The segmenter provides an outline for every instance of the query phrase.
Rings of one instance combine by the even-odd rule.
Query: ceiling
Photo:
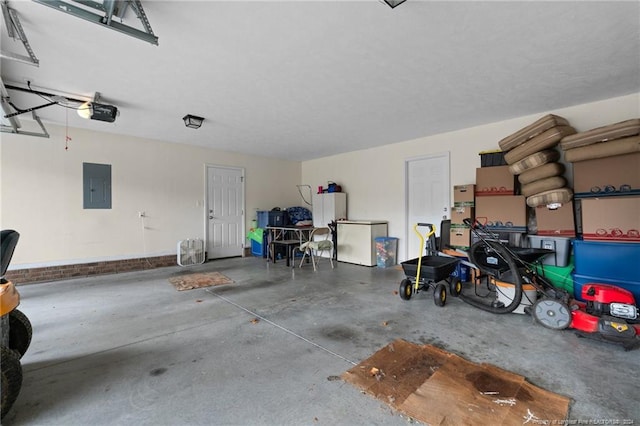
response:
[[[36,90],[89,100],[99,91],[102,102],[117,106],[120,114],[114,123],[82,119],[72,110],[55,105],[36,111],[44,124],[51,123],[224,150],[301,161],[373,147],[584,103],[640,92],[640,1],[574,2],[431,1],[409,0],[393,9],[378,0],[352,1],[143,1],[144,11],[159,42],[157,46],[31,1],[9,1],[8,5],[16,11],[29,42],[39,60],[39,67],[1,58],[1,75],[5,85],[24,86],[28,80]],[[9,90],[12,102],[22,109],[47,103],[32,94]],[[2,21],[2,50],[26,55],[22,43],[9,38]],[[188,113],[205,117],[204,125],[198,130],[186,128],[181,118]],[[140,22],[130,9],[123,23],[140,28]],[[22,114],[19,119],[27,126],[32,115]]]

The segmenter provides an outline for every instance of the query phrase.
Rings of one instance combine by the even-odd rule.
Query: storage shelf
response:
[[[636,196],[640,195],[640,190],[630,190],[632,191],[619,192],[621,191],[612,192],[590,193],[575,193],[573,197],[577,199],[592,198],[615,197],[624,196]]]

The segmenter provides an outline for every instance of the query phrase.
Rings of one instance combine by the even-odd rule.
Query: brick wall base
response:
[[[109,261],[103,261],[81,264],[22,269],[6,271],[5,278],[11,281],[15,284],[20,284],[59,280],[108,274],[137,271],[177,265],[176,255],[167,255],[148,258],[133,259]]]

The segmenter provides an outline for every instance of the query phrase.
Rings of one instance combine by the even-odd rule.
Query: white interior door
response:
[[[406,207],[406,255],[404,260],[418,257],[420,253],[424,254],[424,247],[420,248],[420,241],[413,228],[416,223],[430,223],[436,225],[436,236],[440,235],[440,224],[441,220],[450,218],[451,195],[450,174],[450,163],[449,152],[406,160],[405,165]],[[426,229],[421,229],[423,236]]]
[[[207,166],[207,259],[212,259],[239,256],[243,255],[244,243],[244,169],[212,166]]]

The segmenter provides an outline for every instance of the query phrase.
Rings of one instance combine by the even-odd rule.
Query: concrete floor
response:
[[[191,268],[171,267],[147,271],[20,286],[22,301],[20,309],[31,319],[34,331],[32,345],[23,359],[24,381],[20,396],[2,424],[12,425],[286,425],[404,425],[413,421],[335,377],[397,338],[436,345],[476,362],[486,362],[525,376],[531,383],[572,398],[569,418],[587,424],[625,424],[625,419],[640,424],[638,381],[640,350],[625,352],[620,346],[578,338],[570,331],[553,331],[534,324],[529,316],[511,314],[502,316],[486,313],[450,297],[444,309],[434,306],[431,291],[404,302],[395,292],[404,275],[402,270],[371,268],[339,263],[334,271],[325,262],[316,274],[309,265],[292,273],[282,262],[272,266],[257,258],[237,258],[210,262]],[[235,284],[178,292],[168,281],[169,277],[196,271],[219,271],[234,280]]]

